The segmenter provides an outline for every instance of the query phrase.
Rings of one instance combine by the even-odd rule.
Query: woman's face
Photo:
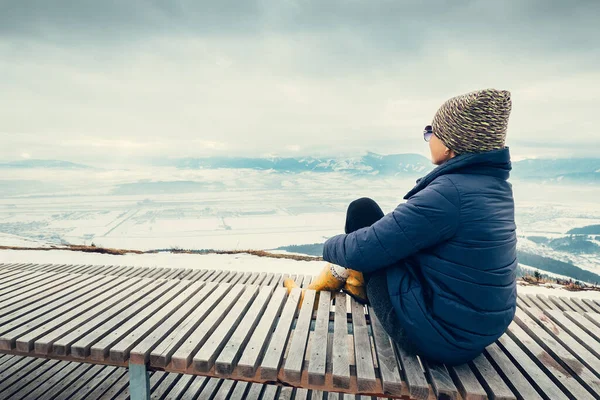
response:
[[[432,163],[436,165],[440,165],[452,158],[455,157],[455,152],[447,148],[441,140],[434,134],[431,138],[429,142]]]

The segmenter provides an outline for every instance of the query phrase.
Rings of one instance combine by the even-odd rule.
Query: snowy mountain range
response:
[[[169,166],[181,169],[242,169],[265,170],[288,173],[310,172],[341,172],[360,175],[406,176],[411,177],[424,175],[434,168],[428,158],[417,154],[397,154],[385,155],[369,152],[364,155],[355,157],[255,157],[216,157],[167,159],[155,160],[151,163],[157,166]],[[543,182],[563,182],[593,184],[600,184],[600,158],[573,158],[569,159],[530,159],[514,162],[511,177],[515,179]],[[22,160],[0,163],[0,169],[32,169],[93,170],[97,168],[86,165],[58,160]]]
[[[91,170],[96,168],[89,166],[72,162],[59,160],[45,160],[31,159],[29,160],[24,160],[0,163],[0,169],[33,169],[37,168],[48,169],[76,170],[87,169]]]
[[[261,170],[272,170],[280,172],[303,172],[307,171],[318,172],[345,172],[357,174],[370,174],[375,175],[379,174],[392,175],[406,174],[411,175],[422,175],[432,169],[431,162],[423,156],[415,154],[404,154],[384,155],[368,152],[365,156],[346,158],[317,158],[313,157],[287,158],[278,157],[264,158],[232,158],[224,157],[190,158],[176,160],[174,164],[177,168],[188,169],[243,168]]]

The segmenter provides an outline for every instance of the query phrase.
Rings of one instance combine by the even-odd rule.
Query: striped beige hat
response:
[[[458,154],[467,153],[476,153],[494,150],[503,149],[505,145],[508,121],[512,106],[510,91],[491,89],[485,89],[464,94],[447,100],[439,109],[434,116],[432,124],[432,131],[447,147],[453,150]]]

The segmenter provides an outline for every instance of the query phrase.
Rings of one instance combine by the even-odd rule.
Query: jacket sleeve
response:
[[[348,268],[363,272],[373,272],[379,269],[392,265],[411,255],[449,239],[455,234],[460,222],[460,198],[456,188],[448,177],[440,177],[412,197],[405,203],[400,204],[396,209],[369,227],[363,228],[352,233],[334,236],[325,242],[323,256],[326,261]]]

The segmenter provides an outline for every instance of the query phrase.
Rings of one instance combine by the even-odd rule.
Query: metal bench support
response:
[[[130,392],[130,400],[150,400],[150,390],[149,375],[146,368],[146,364],[136,364],[129,362],[129,371],[130,382],[129,386]]]

